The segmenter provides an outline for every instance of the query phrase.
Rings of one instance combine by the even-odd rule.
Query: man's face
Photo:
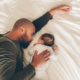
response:
[[[24,46],[28,44],[33,40],[33,36],[35,32],[35,26],[33,24],[29,24],[28,26],[25,25],[24,29],[25,27],[23,35],[20,37],[20,41],[22,46]]]

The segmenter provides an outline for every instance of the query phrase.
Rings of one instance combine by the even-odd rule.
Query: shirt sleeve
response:
[[[48,11],[47,13],[46,13],[42,16],[32,22],[35,26],[36,30],[37,33],[44,25],[46,25],[49,20],[53,18],[52,17],[49,13]]]
[[[35,75],[35,71],[34,67],[30,64],[23,69],[22,71],[15,73],[16,67],[16,61],[17,55],[15,50],[16,50],[14,46],[9,42],[3,42],[5,43],[0,43],[0,80],[29,80]]]
[[[19,71],[16,75],[15,74],[11,80],[31,80],[31,78],[35,75],[35,71],[34,67],[30,64],[28,66],[24,68],[20,73]]]

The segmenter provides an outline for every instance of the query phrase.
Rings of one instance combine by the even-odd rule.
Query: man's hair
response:
[[[20,27],[21,26],[23,26],[27,24],[32,23],[32,22],[25,18],[20,18],[22,19],[17,20],[14,25],[13,28],[14,29],[16,29]]]
[[[44,42],[44,45],[51,46],[55,45],[54,44],[54,42],[55,40],[53,35],[48,33],[43,33],[45,34],[42,34],[41,38]]]

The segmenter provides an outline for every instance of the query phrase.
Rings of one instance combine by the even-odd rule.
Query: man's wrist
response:
[[[57,10],[55,9],[53,9],[49,11],[49,14],[52,16],[56,14]]]
[[[36,69],[36,65],[32,62],[31,64],[34,68],[35,69]]]

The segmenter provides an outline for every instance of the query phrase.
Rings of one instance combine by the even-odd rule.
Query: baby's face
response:
[[[38,40],[38,44],[44,44],[44,42],[41,38],[41,36]]]
[[[49,37],[44,37],[44,41],[42,38],[42,35],[38,40],[39,45],[40,44],[44,44],[48,45],[53,43],[51,38]]]
[[[40,37],[37,42],[38,43],[33,44],[34,46],[38,44],[44,44],[44,41],[40,38],[42,37]]]

